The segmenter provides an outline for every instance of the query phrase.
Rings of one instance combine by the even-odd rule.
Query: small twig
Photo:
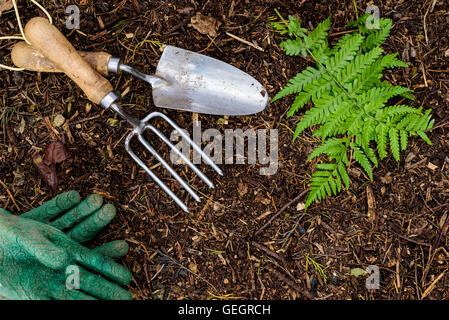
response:
[[[285,270],[292,279],[294,279],[294,277],[288,269],[288,266],[286,261],[284,257],[276,253],[264,246],[254,241],[251,241],[251,244],[255,247],[263,251],[267,254],[271,256],[276,259],[280,260],[281,261],[283,265]]]
[[[264,266],[274,275],[280,280],[284,282],[299,293],[308,298],[309,299],[313,299],[313,296],[307,291],[301,288],[298,284],[291,280],[287,278],[279,272],[268,265]]]
[[[410,242],[414,243],[418,245],[429,247],[431,247],[431,245],[427,243],[419,242],[412,239],[404,236],[398,233],[389,227],[388,226],[388,230],[393,233],[397,235],[399,237]]]
[[[424,31],[426,43],[427,45],[429,42],[427,28],[427,17],[429,13],[429,11],[433,11],[434,8],[436,4],[436,0],[433,0],[433,1],[429,6],[424,16],[423,22],[424,26]]]
[[[12,194],[4,182],[0,179],[0,183],[5,189],[14,205],[19,212],[20,210],[20,209],[15,200]]]
[[[306,212],[304,212],[297,220],[293,228],[289,231],[286,233],[284,233],[285,235],[282,241],[282,248],[284,248],[288,242],[288,241],[295,231],[296,230],[299,228],[301,220],[305,216]]]
[[[226,32],[227,35],[241,42],[258,50],[262,52],[264,52],[264,49],[259,46],[252,43],[239,37],[232,34],[228,32]]]
[[[448,231],[449,223],[449,215],[448,215],[441,229],[441,231],[439,235],[436,239],[433,246],[434,248],[438,248],[442,239],[447,232]]]
[[[435,287],[437,283],[445,274],[446,270],[444,270],[432,283],[425,291],[422,296],[421,299],[423,299],[429,295],[433,290]]]
[[[163,256],[167,258],[172,261],[172,263],[185,270],[193,275],[206,283],[216,291],[214,292],[219,292],[216,287],[209,282],[209,281],[198,274],[195,273],[191,270],[180,263],[170,256],[166,254],[165,254],[159,250],[157,250],[158,253]]]
[[[308,189],[307,189],[304,191],[288,203],[278,211],[275,215],[271,217],[269,221],[258,230],[255,234],[255,236],[256,236],[262,232],[265,229],[279,216],[291,205],[297,201],[308,192]]]

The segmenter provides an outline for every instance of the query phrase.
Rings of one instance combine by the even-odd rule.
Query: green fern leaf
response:
[[[407,131],[401,130],[400,131],[401,148],[401,152],[402,151],[406,150],[408,145],[408,141],[409,133]]]
[[[427,144],[432,145],[432,143],[430,139],[428,137],[426,133],[422,131],[418,131],[417,133],[419,137],[421,137]]]
[[[331,14],[327,19],[318,25],[310,35],[304,39],[305,45],[308,50],[315,50],[321,46],[324,41],[328,42],[327,41],[328,32],[330,28],[331,20]]]
[[[382,123],[381,123],[377,126],[376,130],[377,136],[377,143],[379,156],[382,160],[387,156],[387,152],[388,134],[389,133],[388,126]]]
[[[301,92],[305,86],[310,84],[321,76],[323,71],[320,71],[316,69],[311,67],[307,67],[307,68],[290,80],[288,84],[279,92],[275,96],[272,100],[272,103],[288,95]]]
[[[308,158],[307,161],[310,161],[319,156],[324,154],[328,156],[331,160],[333,159],[337,159],[341,158],[343,153],[346,153],[347,147],[346,148],[347,138],[333,138],[327,140],[322,144],[313,150],[313,151]]]
[[[302,37],[306,36],[306,35],[308,31],[307,29],[301,27],[301,24],[299,20],[293,16],[291,15],[289,15],[289,19],[288,30],[290,36]]]
[[[390,144],[390,148],[394,158],[395,158],[395,160],[399,162],[400,160],[400,147],[399,134],[399,130],[395,128],[390,128],[389,132]]]
[[[304,57],[306,51],[306,47],[304,43],[301,38],[296,38],[298,39],[289,39],[285,41],[280,44],[281,48],[283,48],[286,54],[290,56],[296,56],[302,53]]]
[[[380,30],[376,32],[371,34],[366,38],[365,42],[362,47],[365,51],[373,49],[373,48],[381,45],[388,37],[390,33],[392,26],[392,21],[389,19],[380,19],[379,23],[380,25]]]
[[[347,172],[347,170],[343,163],[340,163],[337,168],[339,174],[344,184],[346,189],[349,189],[350,185],[350,180],[349,176]]]
[[[352,142],[351,146],[353,150],[353,157],[361,166],[367,174],[372,182],[373,179],[373,169],[370,162],[368,158],[360,147],[353,143]]]

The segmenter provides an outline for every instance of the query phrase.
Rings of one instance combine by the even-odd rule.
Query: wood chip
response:
[[[376,202],[373,193],[372,189],[369,185],[367,186],[366,187],[367,202],[368,208],[368,219],[371,223],[372,222],[375,220],[376,214],[376,210],[375,212],[376,206]]]
[[[427,166],[428,168],[434,171],[434,170],[438,169],[438,166],[434,165],[433,163],[429,162]]]
[[[437,283],[444,275],[446,271],[445,269],[435,280],[434,280],[430,286],[426,289],[421,298],[422,299],[426,298],[434,289]]]

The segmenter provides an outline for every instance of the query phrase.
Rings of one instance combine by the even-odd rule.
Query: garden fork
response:
[[[184,155],[170,141],[163,133],[149,123],[150,119],[157,118],[162,119],[178,132],[202,157],[204,161],[212,167],[218,174],[223,175],[222,171],[218,167],[185,132],[168,117],[160,112],[152,112],[142,120],[138,120],[126,114],[117,101],[119,100],[119,95],[113,91],[112,85],[87,63],[58,29],[49,23],[46,19],[37,17],[30,20],[25,28],[25,35],[32,45],[36,49],[80,86],[89,99],[95,104],[99,104],[106,110],[112,109],[123,119],[132,125],[133,129],[126,139],[125,146],[127,152],[138,165],[145,170],[148,174],[185,212],[189,212],[187,207],[148,167],[135,153],[131,148],[131,140],[136,137],[140,142],[169,172],[197,202],[201,202],[200,198],[192,189],[157,152],[143,136],[145,131],[152,131],[178,155],[210,188],[214,187],[213,183]]]

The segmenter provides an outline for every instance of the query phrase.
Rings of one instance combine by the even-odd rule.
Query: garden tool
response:
[[[71,191],[59,195],[32,210],[17,217],[0,207],[0,295],[10,300],[84,300],[99,299],[130,300],[132,294],[119,286],[128,285],[132,279],[131,272],[114,260],[127,254],[129,248],[127,243],[122,240],[113,241],[94,249],[89,249],[79,244],[90,240],[108,224],[116,216],[116,208],[111,204],[103,204],[103,199],[98,195],[91,195],[82,201],[77,191]]]
[[[267,105],[269,97],[266,91],[260,83],[248,74],[222,61],[190,51],[171,46],[166,46],[158,64],[155,75],[147,75],[127,65],[121,63],[121,59],[104,52],[78,52],[94,68],[105,77],[112,73],[126,72],[148,83],[152,86],[153,101],[156,106],[166,108],[207,114],[235,116],[255,114],[264,110]],[[27,70],[41,72],[62,72],[35,49],[24,42],[19,42],[13,47],[11,55],[13,61],[16,66]]]
[[[141,143],[169,172],[196,201],[201,202],[200,198],[192,189],[171,167],[157,152],[143,136],[145,131],[152,131],[176,153],[210,188],[214,187],[213,183],[184,155],[170,141],[165,135],[149,123],[150,119],[157,118],[162,119],[178,132],[181,137],[191,145],[194,149],[218,174],[223,175],[221,170],[201,149],[198,145],[194,143],[186,133],[167,116],[159,112],[150,113],[142,120],[138,120],[130,116],[123,110],[118,102],[120,96],[113,91],[112,85],[87,63],[58,29],[49,23],[46,19],[38,17],[30,20],[25,28],[25,34],[31,45],[47,58],[54,66],[68,75],[84,92],[93,103],[99,104],[106,110],[112,109],[123,119],[132,125],[133,129],[126,139],[125,144],[126,151],[139,166],[145,170],[148,174],[185,212],[189,212],[187,206],[165,185],[131,149],[131,141],[135,136]],[[154,83],[155,87],[163,86],[166,81],[158,78]]]

